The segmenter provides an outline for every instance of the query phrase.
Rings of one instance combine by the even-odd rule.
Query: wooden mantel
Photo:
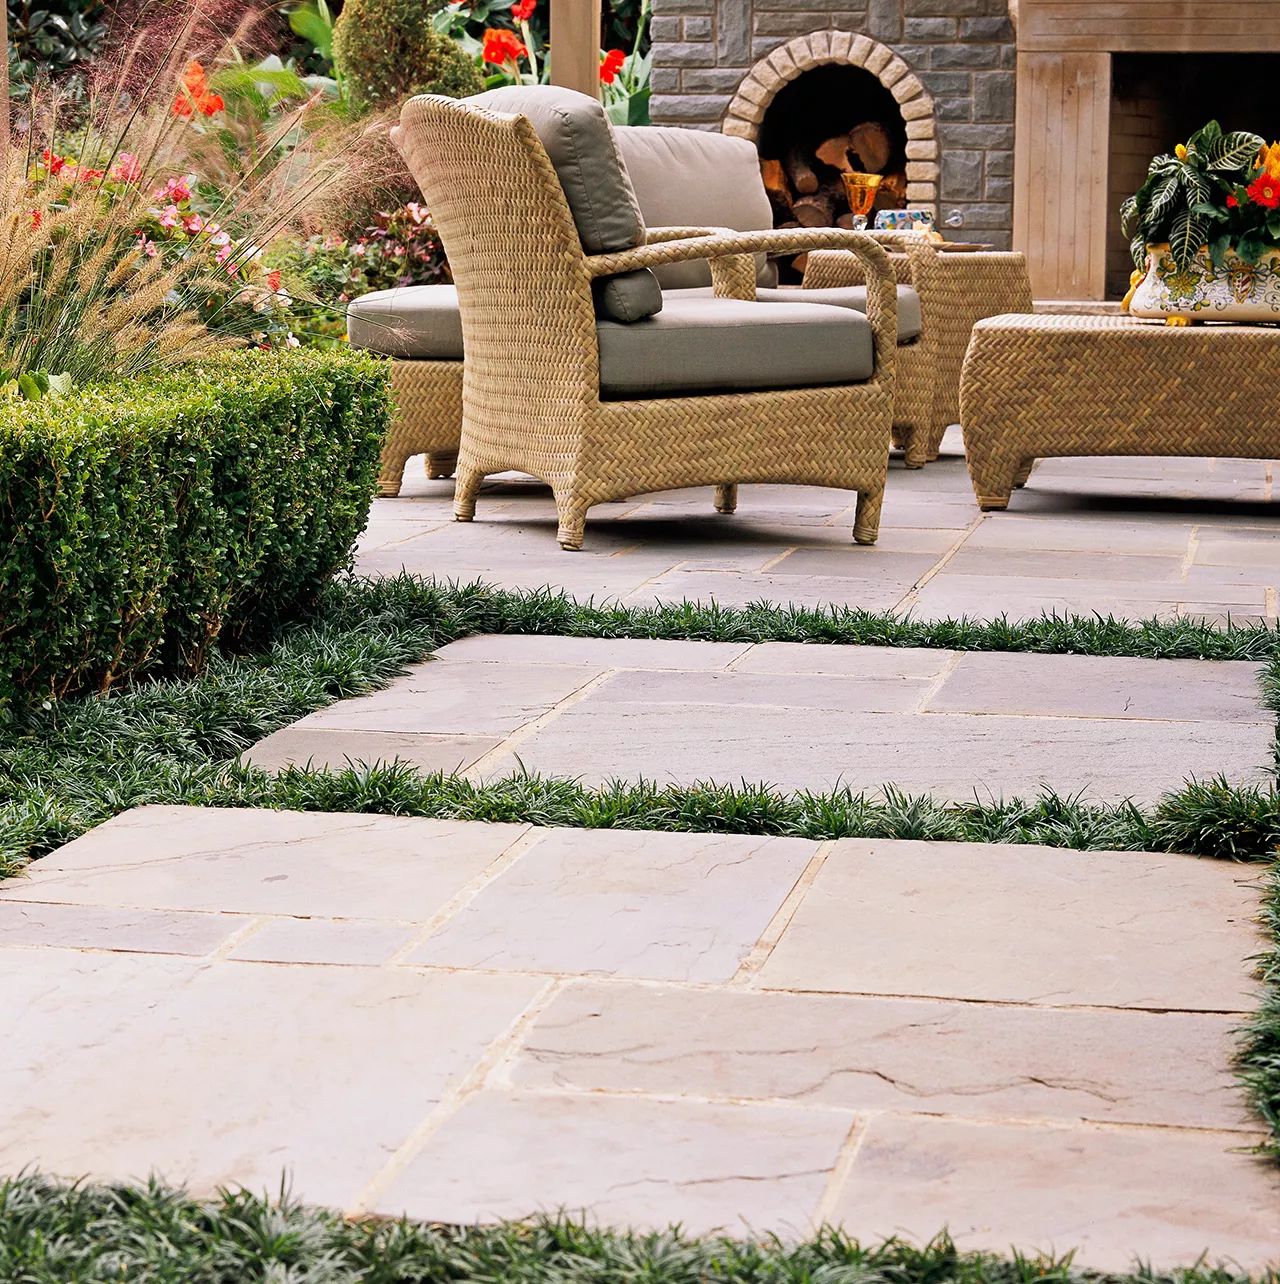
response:
[[[1046,299],[1103,299],[1105,291],[1109,141],[1113,54],[1132,52],[1280,52],[1280,0],[1016,0],[1018,54],[1014,192],[1014,246],[1027,254],[1034,295]]]

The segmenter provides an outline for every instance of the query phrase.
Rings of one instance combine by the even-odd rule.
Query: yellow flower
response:
[[[1269,147],[1263,147],[1259,155],[1257,162],[1266,176],[1275,179],[1280,179],[1280,142],[1275,142]]]
[[[1187,156],[1187,150],[1186,146],[1182,144],[1178,144],[1175,148],[1175,155],[1179,161],[1185,161]]]

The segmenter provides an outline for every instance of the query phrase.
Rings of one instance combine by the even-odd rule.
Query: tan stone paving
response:
[[[221,1182],[274,1188],[287,1170],[300,1197],[356,1210],[466,1221],[564,1207],[610,1223],[799,1234],[826,1220],[869,1240],[895,1232],[925,1239],[947,1224],[963,1247],[1079,1250],[1081,1263],[1111,1269],[1227,1257],[1254,1271],[1275,1260],[1280,1236],[1280,1173],[1247,1154],[1262,1129],[1244,1107],[1229,1066],[1237,1028],[1256,1000],[1248,958],[1260,950],[1254,870],[1182,857],[899,842],[772,840],[248,811],[145,807],[109,822],[0,887],[0,1031],[6,1126],[0,1133],[0,1172],[33,1163],[62,1176],[141,1177],[153,1170],[207,1193]]]
[[[555,509],[545,486],[516,477],[494,480],[482,494],[474,524],[451,522],[451,481],[426,482],[419,459],[410,461],[401,497],[376,501],[357,564],[366,573],[414,572],[515,588],[560,587],[577,597],[645,604],[689,598],[739,606],[757,600],[813,605],[844,603],[872,610],[912,611],[920,617],[1020,618],[1051,610],[1132,618],[1181,615],[1276,620],[1280,570],[1280,504],[1276,503],[1277,462],[1217,459],[1082,459],[1041,461],[1006,513],[981,514],[973,501],[958,428],[951,428],[938,461],[915,473],[891,463],[879,543],[870,549],[851,546],[852,495],[809,487],[742,487],[738,513],[728,518],[713,513],[710,490],[670,492],[592,509],[584,551],[567,555],[554,543]]]
[[[371,696],[340,701],[264,739],[246,757],[262,766],[403,760],[489,780],[524,769],[596,784],[610,779],[737,783],[744,779],[791,790],[848,787],[872,792],[887,784],[945,799],[1034,796],[1045,787],[1098,799],[1150,802],[1191,778],[1224,774],[1237,782],[1265,780],[1273,762],[1274,715],[1261,705],[1258,664],[1210,662],[789,644],[749,644],[506,636],[465,638]]]

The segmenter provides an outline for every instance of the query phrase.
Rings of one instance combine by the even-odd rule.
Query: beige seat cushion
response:
[[[370,292],[347,304],[347,333],[352,347],[398,358],[442,360],[461,360],[463,356],[463,339],[456,286],[451,285],[420,285]]]
[[[617,399],[858,383],[871,378],[874,368],[874,341],[869,321],[855,309],[807,304],[765,304],[736,300],[682,297],[679,291],[668,294],[662,312],[631,325],[598,320],[601,397]]]
[[[755,145],[744,139],[697,130],[651,126],[616,126],[614,135],[647,227],[690,226],[726,227],[737,231],[772,230],[772,210],[760,175],[759,158]],[[711,286],[711,274],[706,260],[664,265],[653,270],[664,289]],[[771,287],[777,284],[777,268],[762,255],[757,256],[757,277],[759,285]]]
[[[800,302],[850,308],[866,314],[866,287],[862,285],[805,290],[799,287],[786,287],[757,290],[757,302],[788,303]],[[911,286],[899,285],[897,291],[898,340],[900,344],[911,342],[922,334],[922,312],[918,292]],[[711,287],[676,291],[667,295],[668,299],[682,295],[705,298],[714,297]]]
[[[625,164],[621,158],[611,125],[599,100],[563,87],[509,85],[490,90],[464,100],[491,111],[528,118],[555,168],[585,252],[589,255],[627,250],[644,243],[644,222]],[[597,313],[621,321],[636,320],[660,310],[662,301],[659,285],[647,268],[593,281]]]

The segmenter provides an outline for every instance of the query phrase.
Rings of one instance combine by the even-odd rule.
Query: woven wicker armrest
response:
[[[714,235],[653,243],[623,251],[587,256],[585,262],[589,276],[596,277],[694,259],[710,259],[714,278],[717,259],[737,256],[742,263],[754,265],[748,255],[798,253],[823,249],[839,249],[854,255],[863,266],[867,280],[880,287],[867,289],[867,316],[875,338],[876,378],[891,379],[897,347],[897,306],[896,283],[890,259],[883,248],[867,234],[837,229],[820,228],[741,232],[720,232]]]
[[[734,235],[733,229],[717,227],[673,226],[664,227],[646,227],[646,244],[664,243],[679,240],[720,235]]]

